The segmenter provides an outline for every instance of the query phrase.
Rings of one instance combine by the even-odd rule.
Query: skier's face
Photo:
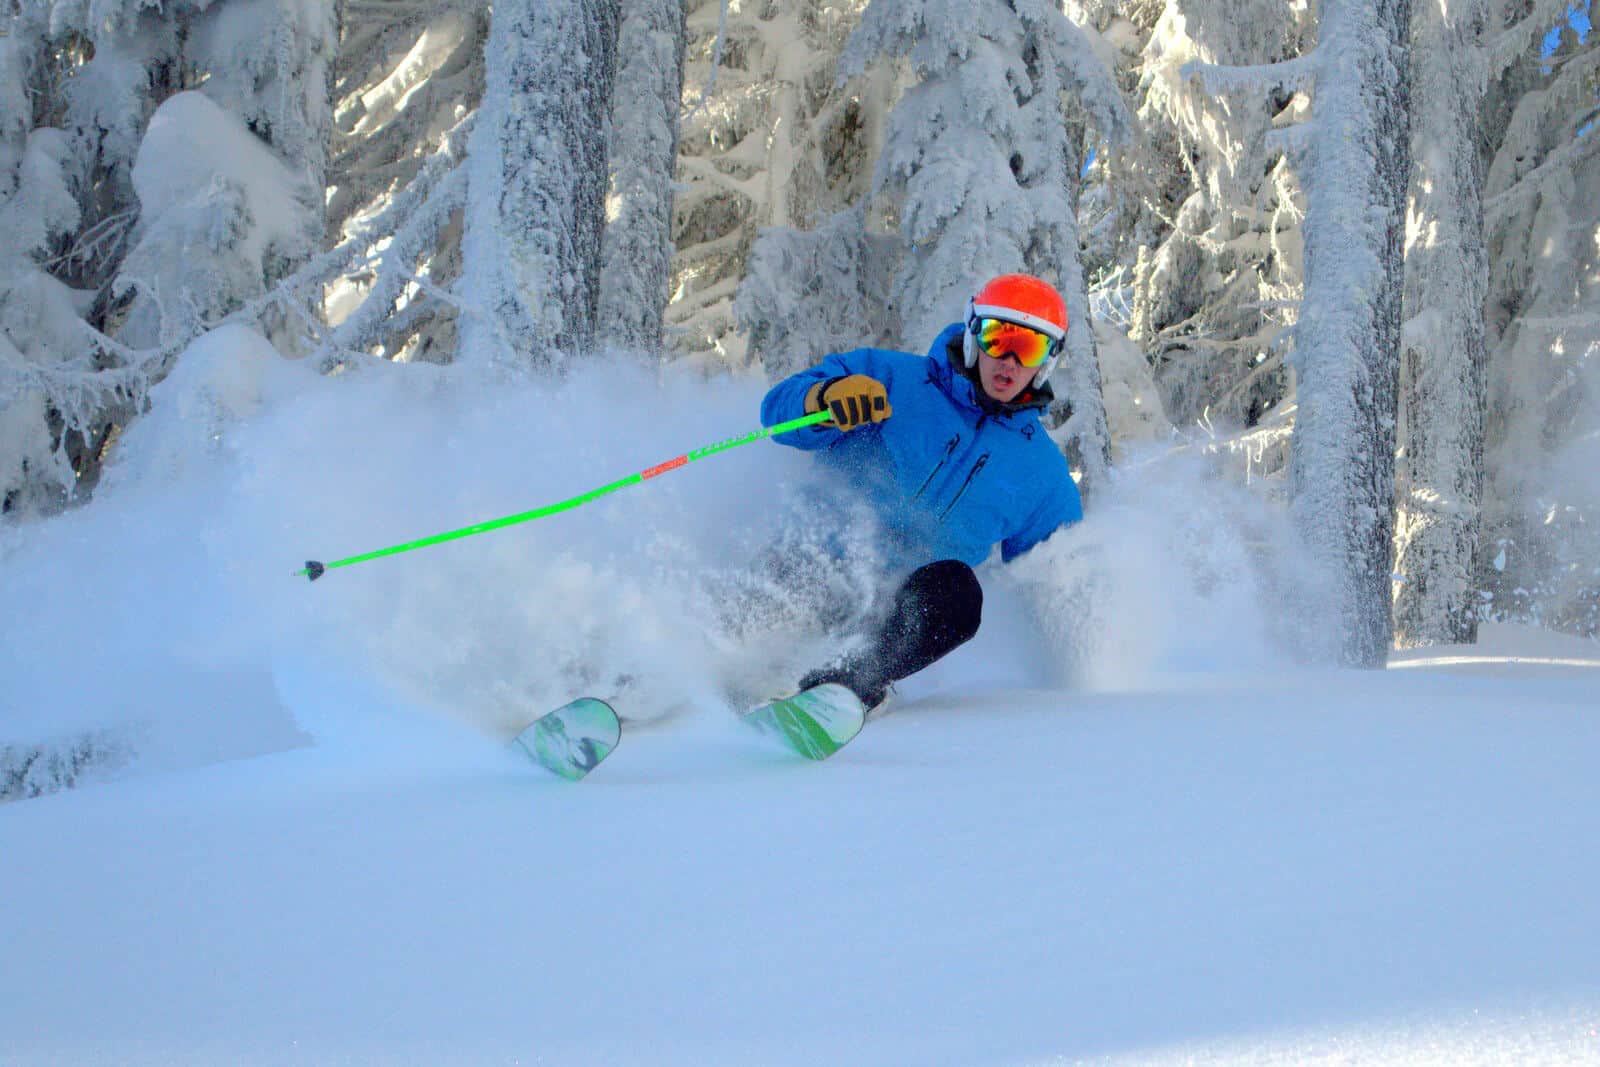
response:
[[[997,358],[985,352],[977,359],[983,391],[996,402],[1007,403],[1015,399],[1025,388],[1036,372],[1023,366],[1015,355],[1008,354]]]

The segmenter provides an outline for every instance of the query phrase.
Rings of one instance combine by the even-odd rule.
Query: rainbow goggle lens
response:
[[[1034,368],[1042,366],[1055,354],[1060,342],[1052,337],[1026,326],[996,318],[978,318],[975,323],[973,330],[981,350],[987,355],[996,358],[1015,356],[1023,367]]]

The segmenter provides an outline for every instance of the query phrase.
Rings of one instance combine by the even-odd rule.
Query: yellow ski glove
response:
[[[886,387],[874,378],[860,373],[815,384],[807,394],[805,408],[807,414],[819,411],[825,406],[832,411],[834,424],[840,431],[847,431],[868,423],[882,422],[893,414],[888,400]]]

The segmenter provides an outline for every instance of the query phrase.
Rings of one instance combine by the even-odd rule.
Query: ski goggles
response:
[[[1023,367],[1034,368],[1042,366],[1055,354],[1060,342],[1046,334],[1023,325],[1001,319],[984,317],[974,320],[972,331],[983,353],[993,358],[1015,357]]]

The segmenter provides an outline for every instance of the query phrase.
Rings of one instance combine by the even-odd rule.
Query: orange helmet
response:
[[[1068,316],[1064,300],[1053,286],[1039,278],[1024,274],[1004,274],[991,279],[976,292],[969,303],[964,342],[964,357],[968,370],[975,366],[980,353],[979,334],[983,320],[998,320],[1026,327],[1050,338],[1049,354],[1035,375],[1032,384],[1035,389],[1043,386],[1059,358],[1068,328]]]

